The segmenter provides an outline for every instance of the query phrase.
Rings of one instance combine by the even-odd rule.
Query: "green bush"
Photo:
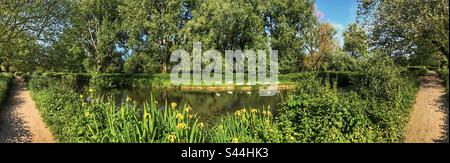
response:
[[[440,77],[444,80],[444,84],[446,88],[446,92],[448,92],[449,88],[449,69],[446,67],[443,68],[437,71]]]
[[[0,76],[0,104],[4,104],[3,103],[8,93],[8,89],[9,91],[11,80],[15,77],[12,74],[8,73],[1,73]]]
[[[417,75],[415,76],[420,76],[424,75],[428,73],[428,70],[426,66],[409,66],[408,68],[407,66],[407,71],[410,73]]]
[[[144,53],[138,53],[133,55],[128,58],[127,59],[124,64],[124,69],[126,73],[154,73],[159,72],[160,67],[158,63],[153,60],[148,54]]]
[[[392,60],[384,57],[374,57],[366,60],[367,64],[363,64],[357,78],[352,78],[350,81],[355,84],[352,90],[348,90],[344,91],[336,89],[336,83],[332,86],[327,82],[321,82],[319,75],[312,75],[298,82],[298,89],[291,94],[281,110],[279,118],[279,124],[290,130],[284,132],[292,132],[298,142],[401,142],[403,139],[403,129],[409,116],[410,109],[414,101],[418,88],[418,84],[417,79],[406,76],[402,76],[399,68],[395,67]]]
[[[327,142],[377,142],[381,139],[376,129],[365,112],[366,101],[360,99],[358,95],[354,92],[344,93],[346,92],[339,92],[335,88],[321,82],[319,77],[313,75],[309,78],[299,83],[298,91],[289,96],[280,112],[279,121],[280,125],[284,126],[285,132],[290,133],[294,136],[297,142],[318,142],[322,143]]]

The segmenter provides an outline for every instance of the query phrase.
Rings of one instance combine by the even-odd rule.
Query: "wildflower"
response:
[[[89,117],[90,116],[90,112],[88,111],[87,111],[83,114],[85,114],[85,117]]]
[[[273,114],[269,111],[264,111],[261,113],[265,116],[271,116]]]
[[[191,118],[194,116],[191,114],[189,114],[188,117]]]
[[[84,97],[81,93],[80,98],[80,99],[84,100]]]
[[[143,117],[146,118],[150,116],[150,114],[146,111],[144,109],[144,112]]]
[[[169,136],[168,134],[168,139],[170,143],[174,143],[176,139],[176,135],[172,134],[170,134]]]
[[[82,103],[82,107],[86,107],[87,104],[84,102]]]
[[[178,105],[177,104],[176,102],[172,102],[171,104],[171,108],[174,109],[176,109],[174,108]]]
[[[90,88],[88,90],[89,93],[93,93],[94,91],[94,89]]]
[[[187,106],[185,109],[186,112],[188,112],[192,110],[190,106]]]
[[[128,95],[126,98],[126,102],[131,102],[132,100]]]
[[[186,128],[186,124],[182,122],[183,123],[178,123],[176,127],[179,129],[185,129]]]
[[[251,109],[252,114],[253,113],[257,113],[257,110],[255,109]]]
[[[241,112],[244,113],[246,112],[246,109],[241,109]]]
[[[183,120],[183,115],[180,113],[179,112],[176,116],[177,119]]]
[[[241,117],[241,113],[242,114],[240,110],[239,110],[235,112],[235,115],[239,117],[240,115]]]
[[[238,141],[239,143],[238,138],[234,137],[233,139],[232,137],[232,143],[238,143]]]
[[[262,114],[265,116],[267,113],[267,111],[262,111]]]
[[[199,128],[202,128],[200,129],[204,128],[204,123],[200,122],[199,124]]]
[[[123,106],[121,108],[120,106],[120,111],[123,116],[125,110]]]

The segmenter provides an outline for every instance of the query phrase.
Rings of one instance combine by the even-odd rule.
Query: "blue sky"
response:
[[[357,0],[316,0],[316,6],[318,10],[321,14],[320,21],[323,22],[330,22],[335,28],[337,32],[338,32],[336,37],[337,37],[341,46],[343,45],[343,31],[347,28],[348,24],[355,22],[356,18],[356,12],[358,7]]]

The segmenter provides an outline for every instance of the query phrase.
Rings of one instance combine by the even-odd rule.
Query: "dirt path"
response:
[[[442,84],[442,80],[439,79],[438,75],[434,72],[430,72],[421,78],[421,83],[420,90],[416,98],[416,102],[413,108],[410,119],[405,130],[406,130],[406,138],[405,142],[410,143],[421,143],[444,142],[448,142],[448,100],[445,96],[445,89]]]
[[[6,101],[4,106],[0,108],[0,142],[13,143],[50,143],[55,141],[50,131],[46,126],[42,119],[38,110],[27,89],[24,81],[19,78],[15,78],[13,82],[9,97]]]

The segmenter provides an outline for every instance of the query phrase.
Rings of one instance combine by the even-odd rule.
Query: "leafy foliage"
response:
[[[403,128],[409,115],[409,109],[414,101],[418,86],[417,81],[401,75],[400,70],[393,65],[393,61],[387,58],[374,57],[366,60],[367,66],[361,69],[361,76],[352,79],[356,86],[349,90],[343,91],[337,90],[335,85],[331,86],[326,82],[322,82],[316,75],[312,75],[299,81],[298,89],[293,93],[285,103],[279,117],[281,125],[290,130],[285,132],[292,133],[298,142],[401,142],[403,139]]]
[[[10,86],[10,84],[11,80],[15,77],[11,74],[7,74],[4,73],[0,74],[0,104],[3,104],[3,102],[5,99],[8,93],[9,88]]]

